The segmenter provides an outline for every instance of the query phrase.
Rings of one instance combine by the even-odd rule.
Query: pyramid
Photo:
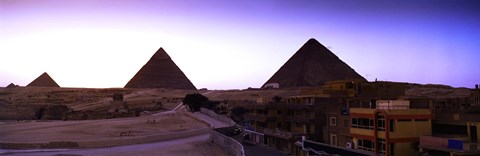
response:
[[[44,73],[34,80],[29,84],[28,83],[27,87],[33,87],[31,86],[40,87],[60,87],[45,71]]]
[[[278,86],[282,88],[303,87],[315,87],[323,85],[326,81],[354,79],[355,80],[366,81],[366,79],[361,76],[324,46],[313,38],[305,43],[272,77],[263,85],[264,88],[266,84],[276,83],[280,85]]]
[[[196,90],[196,88],[191,82],[173,61],[163,48],[160,48],[140,70],[136,74],[126,85],[125,88],[156,88],[177,89]]]
[[[13,83],[11,83],[7,86],[5,87],[8,88],[14,88],[18,86]]]

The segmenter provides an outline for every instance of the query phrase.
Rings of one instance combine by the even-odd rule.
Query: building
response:
[[[313,95],[309,96],[293,96],[286,98],[281,101],[275,102],[262,103],[260,99],[256,104],[244,105],[249,109],[249,113],[244,116],[247,121],[247,137],[250,142],[256,144],[263,144],[291,154],[296,153],[300,147],[294,143],[300,141],[303,135],[304,136],[312,140],[324,142],[323,131],[324,127],[327,126],[327,112],[330,110],[338,110],[338,100],[335,98],[330,98],[325,95],[323,97],[320,95]]]
[[[403,100],[376,100],[376,108],[350,108],[350,134],[352,137],[352,148],[359,150],[368,151],[373,154],[392,155],[417,155],[418,153],[415,148],[420,136],[427,135],[431,135],[432,130],[431,123],[431,113],[429,109],[409,109],[409,101]]]
[[[295,142],[301,139],[301,136],[312,134],[315,131],[314,122],[315,117],[313,111],[313,98],[303,98],[294,97],[285,99],[282,101],[263,103],[258,100],[256,104],[246,105],[250,112],[244,116],[247,121],[247,140],[255,144],[262,144],[287,153],[294,153],[296,147]]]
[[[439,134],[432,136],[420,136],[420,151],[426,155],[450,156],[471,155],[480,155],[480,143],[478,143],[480,131],[480,123],[476,122],[468,122],[466,130],[467,130],[468,134],[467,136],[455,135],[439,135]]]
[[[325,131],[324,137],[325,143],[329,144],[333,146],[337,146],[347,148],[352,148],[352,138],[350,134],[350,120],[348,108],[344,107],[336,111],[332,111],[327,113],[327,124],[324,128],[324,133]]]

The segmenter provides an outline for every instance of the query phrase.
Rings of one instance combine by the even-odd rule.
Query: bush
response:
[[[207,97],[203,96],[204,95],[197,93],[193,93],[195,94],[187,94],[183,100],[183,104],[187,106],[190,110],[190,111],[194,112],[199,111],[201,106],[206,105],[209,101]]]

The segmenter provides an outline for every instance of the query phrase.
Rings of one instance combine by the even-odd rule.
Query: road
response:
[[[229,127],[229,125],[228,124],[221,121],[215,119],[205,114],[198,112],[196,112],[192,114],[199,118],[211,124],[212,127],[210,128],[216,128]]]

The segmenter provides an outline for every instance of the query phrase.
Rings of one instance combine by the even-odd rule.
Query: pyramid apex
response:
[[[318,44],[321,45],[321,43],[317,40],[314,38],[310,38],[305,44],[305,45],[310,44],[316,44],[314,45]]]
[[[162,47],[160,47],[152,57],[151,59],[170,59],[170,57]]]

